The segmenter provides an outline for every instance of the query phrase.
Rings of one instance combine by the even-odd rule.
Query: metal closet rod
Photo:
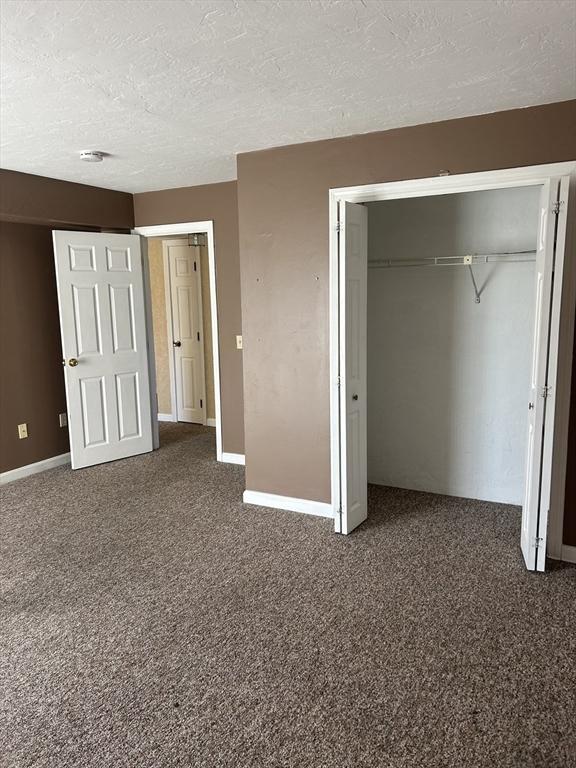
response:
[[[530,262],[535,261],[536,250],[529,250],[525,251],[515,251],[494,253],[478,254],[469,254],[461,256],[423,257],[419,259],[385,259],[369,261],[367,266],[371,268],[408,267],[429,266],[460,266],[458,265],[470,266],[475,264],[507,262]]]

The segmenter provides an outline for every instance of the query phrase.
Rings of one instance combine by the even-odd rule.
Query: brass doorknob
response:
[[[75,358],[71,358],[68,360],[68,364],[70,367],[74,367],[78,365],[78,360]]]

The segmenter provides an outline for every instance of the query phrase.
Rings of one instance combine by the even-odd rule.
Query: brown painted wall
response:
[[[445,168],[455,174],[568,160],[576,158],[576,101],[524,109],[245,154],[238,157],[238,175],[244,360],[246,485],[248,489],[322,501],[330,501],[329,415],[328,232],[328,189],[334,187],[434,176]]]
[[[0,472],[58,455],[68,450],[67,430],[58,426],[58,414],[66,410],[51,229],[56,226],[78,229],[110,229],[129,230],[133,225],[132,195],[10,171],[0,171]],[[18,440],[17,423],[28,423],[29,438]]]
[[[0,220],[59,226],[69,225],[82,227],[110,229],[130,229],[133,225],[133,203],[131,194],[39,176],[0,169]]]
[[[218,301],[218,320],[219,324],[223,449],[227,452],[244,454],[244,448],[242,352],[236,349],[236,335],[242,333],[238,231],[237,185],[235,181],[215,184],[143,193],[134,195],[134,209],[136,226],[152,225],[196,221],[213,220],[214,224]]]
[[[68,431],[59,427],[58,414],[67,411],[62,367],[58,310],[51,231],[49,227],[34,226],[1,222],[0,227],[0,359],[2,363],[2,374],[0,380],[0,472],[5,471],[64,453],[68,451]],[[28,423],[29,438],[22,440],[18,439],[17,424]]]

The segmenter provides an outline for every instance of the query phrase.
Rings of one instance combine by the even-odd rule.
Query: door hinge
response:
[[[337,385],[339,389],[341,386],[341,378],[339,375],[337,378]]]
[[[200,399],[200,408],[204,407],[203,406],[203,401],[204,400]]]
[[[543,543],[544,539],[541,537],[534,537],[533,546],[537,549],[543,545]]]
[[[553,206],[552,211],[555,215],[559,215],[562,206],[563,206],[565,202],[564,200],[560,200],[555,202]]]
[[[549,386],[545,385],[540,388],[540,397],[545,398],[549,397],[552,388]]]
[[[197,340],[200,341],[200,334],[201,333],[197,332]]]
[[[197,271],[197,264],[195,260],[194,263],[194,271]]]
[[[340,232],[342,231],[342,227],[341,222],[338,221],[336,224],[336,232]]]

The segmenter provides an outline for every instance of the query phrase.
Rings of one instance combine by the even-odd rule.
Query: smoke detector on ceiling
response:
[[[102,162],[107,153],[99,151],[93,150],[86,150],[80,152],[80,159],[87,162],[93,163]]]

